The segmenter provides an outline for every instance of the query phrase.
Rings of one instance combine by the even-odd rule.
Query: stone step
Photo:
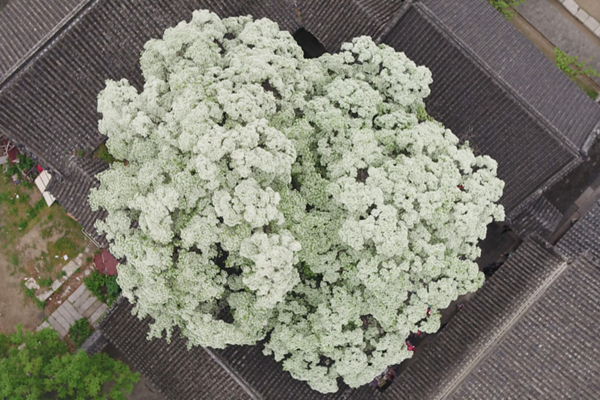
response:
[[[70,277],[79,267],[79,265],[73,260],[70,261],[70,262],[65,265],[62,269],[66,274],[67,277]]]
[[[108,308],[108,306],[106,304],[102,303],[100,307],[95,311],[89,319],[90,324],[93,325],[94,325],[99,318],[105,313]]]
[[[92,296],[93,297],[90,291],[89,291],[86,287],[84,291],[81,295],[76,301],[72,303],[76,310],[78,310],[81,314],[82,312],[80,309],[83,304]]]
[[[82,313],[83,317],[88,318],[103,304],[100,300],[96,298],[96,301],[86,310]]]
[[[36,296],[40,301],[46,301],[54,292],[53,290],[49,290],[47,291],[42,293]]]
[[[67,301],[63,305],[64,309],[70,313],[76,321],[83,318],[83,316],[76,310],[75,309],[71,303]]]
[[[36,329],[36,331],[39,331],[46,328],[51,327],[51,325],[46,321],[43,322],[43,323],[39,325]]]
[[[78,311],[83,315],[85,315],[87,310],[98,300],[95,296],[91,295],[90,295],[87,300],[78,307],[76,307],[77,311]]]
[[[49,324],[56,330],[61,337],[67,336],[68,330],[63,327],[55,318],[53,313],[48,319]]]
[[[82,283],[75,291],[75,292],[70,295],[68,299],[69,302],[74,303],[78,300],[81,295],[86,291],[86,287],[85,284]]]
[[[75,320],[74,316],[65,309],[63,304],[57,309],[53,315],[56,314],[60,314],[67,322],[69,326],[68,327],[72,326],[75,322]],[[56,315],[54,317],[58,319]]]

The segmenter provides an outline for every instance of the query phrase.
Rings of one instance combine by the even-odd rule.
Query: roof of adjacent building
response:
[[[583,216],[579,221],[575,223],[558,242],[556,246],[561,252],[571,257],[576,257],[581,254],[584,254],[595,262],[600,263],[600,201],[597,201]]]
[[[519,213],[540,195],[543,190],[582,162],[581,153],[585,153],[596,136],[600,117],[600,107],[589,98],[530,42],[486,2],[479,0],[424,0],[412,4],[383,38],[383,42],[403,52],[417,63],[427,66],[433,73],[432,93],[426,100],[428,112],[451,129],[460,139],[468,141],[477,154],[488,154],[499,162],[498,176],[506,182],[504,195],[501,201],[511,216]]]
[[[555,231],[563,218],[563,214],[543,196],[541,196],[519,214],[514,217],[511,226],[513,230],[519,237],[524,238],[534,233],[548,239]]]
[[[459,399],[474,397],[485,399],[530,398],[570,398],[589,399],[596,398],[600,392],[600,361],[599,344],[600,327],[596,322],[600,317],[600,266],[584,257],[576,259],[518,321],[479,364],[475,366],[450,398]]]
[[[174,334],[169,345],[165,339],[147,340],[148,328],[148,320],[143,321],[131,314],[132,307],[124,297],[120,297],[109,310],[100,325],[103,335],[138,369],[149,379],[163,395],[170,399],[237,399],[241,400],[257,398],[244,389],[243,381],[239,383],[208,354],[204,349],[197,347],[188,350],[186,341],[178,333]]]
[[[26,0],[2,0],[0,4],[0,55],[0,83],[15,68],[19,66],[20,62],[37,49],[44,39],[65,24],[76,10],[89,0],[58,0],[48,1]]]
[[[480,398],[490,399],[513,398],[588,398],[600,389],[600,378],[596,372],[600,367],[600,360],[594,352],[600,346],[600,325],[588,322],[600,318],[600,304],[597,300],[600,293],[600,266],[587,258],[567,259],[538,236],[531,236],[517,250],[497,273],[487,281],[463,310],[449,322],[396,380],[384,397],[392,399],[409,399]]]
[[[149,330],[150,318],[140,320],[131,314],[133,307],[122,295],[110,309],[99,328],[107,339],[169,399],[181,399],[208,398],[216,400],[253,398],[260,399],[335,400],[363,400],[372,399],[377,392],[369,386],[356,390],[343,385],[337,393],[323,394],[313,391],[305,382],[293,379],[288,372],[283,371],[282,365],[269,356],[262,354],[262,343],[252,346],[230,346],[223,350],[198,347],[187,349],[187,340],[175,332],[172,337],[170,345],[165,339],[145,340]]]

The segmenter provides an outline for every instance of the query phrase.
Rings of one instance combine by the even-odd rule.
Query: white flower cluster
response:
[[[141,318],[149,314],[155,320],[151,334],[156,337],[178,325],[193,345],[223,347],[229,344],[252,344],[271,333],[265,347],[295,378],[304,380],[321,392],[335,392],[339,376],[352,388],[365,384],[384,369],[411,356],[403,342],[412,331],[435,332],[439,327],[440,311],[459,295],[476,290],[484,280],[474,261],[480,255],[477,246],[491,220],[504,218],[502,207],[496,204],[504,186],[496,176],[496,163],[487,156],[477,157],[440,123],[423,120],[424,98],[429,94],[430,72],[387,46],[375,44],[363,36],[343,45],[341,53],[307,60],[291,36],[269,20],[252,21],[251,17],[220,19],[214,14],[199,10],[191,21],[166,31],[163,39],[149,41],[140,61],[146,83],[140,94],[125,81],[109,82],[99,97],[100,130],[108,136],[107,148],[119,160],[99,176],[101,187],[90,194],[90,205],[107,209],[110,215],[96,226],[110,239],[112,253],[127,260],[120,268],[118,282]]]

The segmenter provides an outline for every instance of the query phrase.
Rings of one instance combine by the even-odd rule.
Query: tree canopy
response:
[[[48,399],[55,398],[66,399],[125,399],[125,393],[130,393],[134,385],[139,379],[139,373],[132,373],[128,366],[103,354],[96,354],[90,357],[84,350],[74,354],[69,352],[67,346],[53,329],[48,328],[35,332],[23,331],[21,326],[17,326],[17,331],[10,335],[0,334],[0,397],[4,399]],[[109,391],[104,391],[104,385],[109,382],[113,383]]]
[[[265,352],[283,363],[283,368],[321,392],[337,391],[339,378],[354,388],[370,381],[386,367],[410,357],[404,341],[412,331],[435,332],[440,326],[440,312],[460,295],[477,290],[485,279],[474,262],[480,253],[476,243],[485,236],[487,223],[503,217],[503,208],[495,203],[502,194],[503,182],[496,178],[497,162],[486,156],[475,156],[467,144],[426,115],[423,99],[429,94],[430,71],[390,48],[363,36],[343,45],[340,52],[308,60],[288,32],[280,31],[275,22],[244,17],[221,19],[206,11],[195,11],[192,21],[167,30],[162,39],[148,41],[140,60],[145,84],[140,93],[126,81],[109,81],[99,96],[100,131],[108,137],[106,147],[117,160],[98,177],[102,185],[90,194],[90,205],[108,210],[107,218],[96,226],[107,235],[114,256],[127,260],[119,266],[118,282],[139,317],[152,316],[151,336],[169,335],[176,325],[191,344],[220,348],[233,344],[253,344],[265,338]]]

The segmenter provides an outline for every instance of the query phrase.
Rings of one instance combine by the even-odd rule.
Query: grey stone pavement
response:
[[[600,72],[600,39],[586,26],[575,17],[569,13],[558,0],[527,0],[516,8],[518,12],[539,31],[557,47],[571,56],[578,56],[580,61],[584,61],[590,66]],[[583,8],[592,5],[587,11],[600,21],[600,15],[596,16],[596,12],[600,14],[600,0],[574,0]],[[594,77],[595,81],[600,84],[600,77]]]
[[[82,285],[55,311],[48,318],[47,322],[42,323],[37,330],[49,327],[54,328],[59,334],[62,337],[66,336],[71,326],[78,320],[83,318],[87,318],[90,324],[94,325],[99,318],[105,313],[108,307],[98,299],[88,290],[84,284],[80,284]]]

